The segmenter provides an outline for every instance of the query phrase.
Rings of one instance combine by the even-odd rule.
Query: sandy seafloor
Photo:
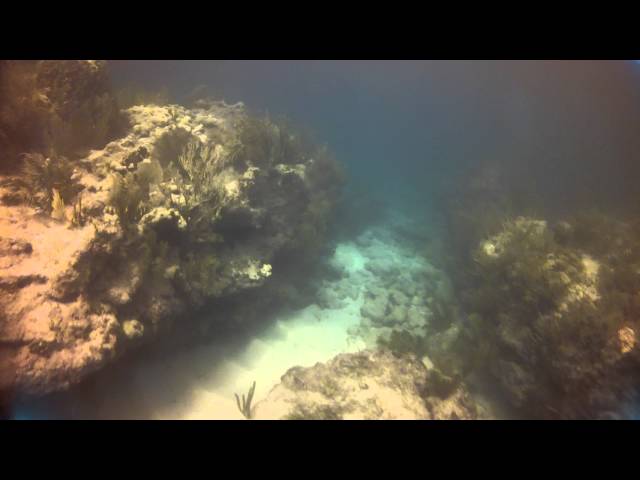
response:
[[[389,275],[405,291],[397,295],[412,296],[418,302],[427,295],[422,284],[414,280],[431,276],[436,279],[443,278],[443,273],[436,269],[418,249],[420,241],[407,241],[401,232],[417,232],[417,238],[433,241],[439,234],[440,225],[435,217],[411,218],[394,212],[382,223],[368,228],[353,239],[338,243],[329,263],[343,275],[337,280],[323,280],[317,295],[318,302],[299,310],[283,314],[250,340],[214,342],[146,360],[114,366],[111,374],[103,374],[100,381],[81,389],[82,395],[61,394],[60,400],[40,400],[16,409],[15,418],[186,419],[242,419],[233,393],[246,393],[252,383],[256,382],[254,404],[264,398],[289,368],[296,366],[310,367],[319,362],[325,362],[340,353],[358,351],[368,347],[375,347],[377,335],[386,329],[425,328],[409,322],[403,326],[373,323],[361,314],[365,294],[373,290],[389,288]],[[435,280],[430,284],[432,289],[451,288]],[[429,308],[418,304],[415,309]]]

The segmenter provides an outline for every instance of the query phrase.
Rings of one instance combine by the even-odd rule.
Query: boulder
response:
[[[296,367],[289,369],[281,379],[281,383],[274,387],[265,398],[254,406],[252,419],[332,420],[344,419],[361,420],[386,419],[478,419],[478,411],[468,392],[461,386],[444,396],[437,386],[437,380],[416,357],[397,357],[387,351],[367,351],[339,355],[324,364],[320,363],[308,368]]]

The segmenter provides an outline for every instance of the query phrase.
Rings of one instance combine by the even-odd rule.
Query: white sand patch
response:
[[[339,310],[321,310],[315,304],[280,320],[258,338],[253,339],[242,349],[229,356],[219,347],[213,345],[199,348],[171,361],[169,365],[159,366],[154,374],[145,369],[138,378],[141,389],[160,384],[171,385],[190,384],[191,394],[186,396],[175,390],[176,402],[164,401],[162,407],[152,413],[152,418],[162,419],[242,419],[241,415],[237,408],[234,393],[246,394],[252,383],[256,381],[254,403],[260,400],[279,382],[282,375],[293,366],[312,366],[316,363],[327,361],[339,353],[358,351],[366,347],[361,340],[350,338],[346,330],[359,323],[360,300],[355,300]],[[164,396],[172,393],[170,389],[160,394]],[[178,382],[172,379],[179,376],[184,377]]]
[[[376,228],[365,233],[353,242],[345,242],[338,245],[330,263],[343,277],[336,280],[323,280],[318,295],[318,301],[323,307],[313,304],[303,309],[283,315],[268,328],[256,337],[240,345],[238,339],[217,342],[168,355],[164,358],[139,362],[117,373],[118,384],[105,395],[103,390],[95,392],[82,401],[89,417],[106,418],[202,419],[243,419],[236,405],[234,393],[246,395],[254,380],[256,384],[253,404],[261,401],[280,380],[287,370],[295,366],[310,367],[319,362],[327,362],[338,354],[356,352],[372,346],[376,341],[362,334],[363,318],[360,311],[371,289],[386,290],[400,281],[405,288],[411,288],[429,265],[423,258],[405,249],[386,228]],[[416,295],[421,294],[416,286]]]
[[[330,263],[345,274],[345,278],[325,284],[324,289],[340,293],[346,286],[355,287],[356,296],[352,294],[341,299],[340,308],[321,308],[314,304],[281,318],[258,338],[254,339],[231,357],[226,357],[222,364],[211,358],[210,365],[219,364],[197,383],[188,403],[157,412],[156,418],[213,419],[238,419],[242,417],[236,405],[234,393],[246,394],[252,383],[256,381],[254,404],[265,397],[287,370],[295,366],[311,367],[318,362],[325,362],[341,353],[360,351],[368,346],[363,338],[352,334],[361,324],[361,308],[366,287],[379,280],[366,268],[369,261],[375,261],[409,272],[418,270],[423,271],[428,264],[424,259],[406,251],[389,236],[379,236],[382,231],[364,233],[370,238],[358,243],[348,242],[339,244]]]
[[[151,417],[162,419],[241,419],[242,415],[237,409],[234,393],[246,394],[255,380],[254,404],[265,397],[287,370],[295,366],[309,367],[328,360],[341,353],[360,351],[368,346],[362,338],[353,334],[361,324],[361,308],[366,287],[378,279],[366,269],[368,262],[375,261],[396,269],[400,267],[408,272],[424,267],[424,261],[405,251],[389,237],[378,238],[381,232],[368,232],[364,242],[347,242],[339,244],[330,263],[345,274],[342,279],[325,283],[324,289],[333,293],[343,293],[346,287],[350,288],[349,295],[342,295],[338,308],[321,308],[315,304],[281,317],[274,325],[238,350],[232,352],[215,345],[198,348],[181,355],[162,367],[156,375],[149,374],[148,367],[137,377],[141,388],[159,382],[158,377],[164,379],[164,384],[174,386],[164,389],[162,395],[175,395],[175,401],[163,401],[161,407],[154,410]],[[189,394],[179,392],[180,388],[188,388]]]

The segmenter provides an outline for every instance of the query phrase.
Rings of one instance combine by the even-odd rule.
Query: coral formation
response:
[[[85,148],[101,148],[124,128],[124,122],[111,91],[106,65],[103,61],[6,61],[1,61],[0,72],[0,170],[15,170],[20,164],[19,155],[26,152],[40,153],[49,156],[52,151],[60,155],[75,156]]]
[[[477,369],[489,373],[495,380],[498,389],[523,416],[541,418],[605,418],[636,395],[633,375],[628,375],[640,359],[635,344],[635,333],[638,327],[635,302],[638,266],[637,232],[633,226],[591,215],[581,215],[573,219],[560,221],[550,225],[548,221],[525,217],[506,220],[498,232],[479,241],[465,269],[460,274],[461,300],[470,321],[462,327],[470,339],[461,346],[452,346],[448,356],[459,357],[472,348]]]
[[[640,221],[588,211],[556,207],[534,193],[505,162],[477,163],[472,180],[461,182],[442,204],[448,238],[441,242],[435,221],[429,226],[397,216],[384,218],[384,226],[368,224],[382,219],[383,206],[365,195],[342,210],[342,235],[350,237],[332,252],[333,223],[346,173],[327,149],[285,120],[250,114],[244,105],[194,97],[189,107],[170,104],[168,91],[146,92],[131,87],[113,94],[104,61],[0,61],[0,368],[0,395],[9,390],[20,395],[40,395],[69,388],[131,351],[164,338],[172,345],[211,339],[223,332],[249,331],[250,323],[266,322],[275,308],[299,308],[296,336],[282,329],[299,351],[301,338],[317,340],[319,330],[337,336],[295,359],[332,359],[314,366],[290,368],[265,398],[253,406],[256,381],[245,395],[234,397],[244,418],[321,419],[471,419],[497,416],[482,406],[479,384],[509,405],[509,416],[531,418],[616,418],[638,398],[640,302]],[[255,336],[251,348],[263,353],[274,346]],[[260,377],[245,370],[239,385]],[[229,391],[223,395],[236,415]]]
[[[357,244],[367,258],[364,268],[367,279],[362,296],[363,302],[360,311],[362,318],[361,324],[356,333],[365,338],[370,346],[378,344],[396,344],[392,349],[397,349],[400,343],[411,343],[416,346],[410,350],[419,355],[421,340],[425,338],[428,332],[434,331],[436,326],[434,322],[437,305],[447,301],[447,292],[442,291],[447,281],[444,274],[433,266],[425,259],[418,256],[408,247],[398,248],[403,244],[402,236],[382,228],[373,228],[358,237]],[[398,247],[391,249],[392,245]]]
[[[137,105],[124,112],[130,126],[123,136],[86,155],[68,161],[57,155],[28,154],[24,172],[2,180],[0,234],[14,245],[33,245],[27,254],[10,249],[3,254],[0,275],[3,284],[1,342],[10,346],[15,375],[12,383],[18,392],[40,394],[68,387],[130,349],[170,330],[186,337],[201,337],[201,329],[179,327],[188,321],[202,325],[249,320],[282,297],[277,293],[299,277],[283,272],[305,272],[326,248],[326,233],[343,178],[339,167],[324,149],[298,142],[293,133],[271,120],[251,118],[243,106],[212,102],[201,108],[188,109],[180,106]],[[34,85],[46,94],[57,116],[72,124],[111,115],[101,76],[102,64],[63,63],[58,65],[39,65]],[[236,302],[234,294],[263,287],[266,292],[253,303]],[[45,211],[51,208],[54,192],[58,191],[53,216],[67,221],[53,223],[35,215],[38,204]],[[29,186],[27,198],[21,200],[12,178]],[[91,123],[93,147],[98,146],[99,126]],[[47,142],[20,146],[35,153]],[[300,242],[302,230],[313,236],[315,242]],[[212,305],[206,317],[196,314],[204,305]],[[79,86],[69,90],[66,81]]]
[[[40,207],[45,210],[50,209],[53,199],[53,190],[57,191],[63,201],[69,202],[75,194],[76,186],[73,180],[74,166],[64,157],[53,155],[48,158],[38,153],[24,154],[23,169],[21,180],[28,192],[29,199],[32,204]]]
[[[310,368],[294,367],[283,375],[281,382],[273,388],[266,398],[256,404],[254,419],[290,419],[294,420],[325,419],[464,419],[485,418],[487,413],[477,406],[467,391],[461,386],[445,393],[438,386],[438,377],[414,357],[399,358],[386,351],[366,350],[358,353],[340,354],[325,364],[319,363]]]

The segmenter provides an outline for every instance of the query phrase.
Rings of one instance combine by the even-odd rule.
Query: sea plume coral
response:
[[[70,201],[76,192],[76,187],[72,179],[73,169],[73,165],[64,157],[53,155],[46,157],[39,153],[30,153],[24,155],[22,181],[28,189],[30,193],[30,198],[32,203],[39,206],[44,209],[49,209],[52,203],[53,197],[53,189],[57,190],[62,200]]]
[[[252,413],[251,405],[256,386],[256,382],[254,381],[246,397],[243,393],[241,402],[238,395],[234,393],[238,408],[243,415],[247,419],[251,419]]]
[[[51,217],[59,221],[64,221],[66,217],[65,212],[65,205],[63,200],[58,191],[54,188],[52,191]]]

